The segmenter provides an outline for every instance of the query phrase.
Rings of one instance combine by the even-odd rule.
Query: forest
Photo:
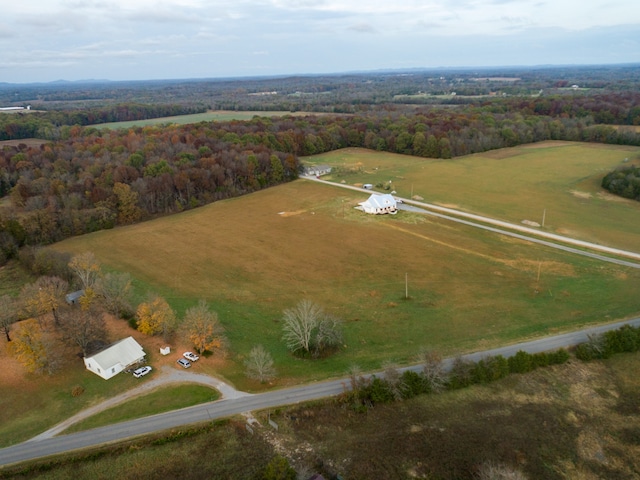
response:
[[[377,86],[380,97],[417,93],[416,79],[386,75],[360,77],[357,84],[352,76],[345,87],[345,77],[219,81],[220,97],[241,99],[242,107],[259,109],[268,95],[250,95],[260,87],[303,88],[318,95],[303,96],[311,109],[326,107],[323,92],[359,91],[332,105],[333,113],[272,117],[255,117],[248,121],[210,122],[110,130],[84,126],[96,123],[199,112],[212,106],[196,94],[203,82],[155,82],[145,94],[155,99],[149,103],[112,103],[126,98],[140,97],[139,85],[122,85],[118,88],[95,87],[94,98],[112,95],[109,102],[81,108],[93,86],[53,88],[39,98],[53,97],[55,108],[41,112],[0,114],[0,136],[16,139],[35,137],[44,139],[38,147],[15,142],[0,149],[0,198],[4,198],[0,212],[0,265],[15,256],[22,246],[48,244],[72,236],[194,208],[217,200],[241,195],[298,178],[301,157],[353,146],[429,158],[448,158],[544,140],[566,140],[640,146],[640,132],[619,125],[640,125],[640,93],[623,87],[635,84],[640,69],[620,68],[627,76],[626,84],[596,69],[589,69],[591,89],[573,89],[572,82],[581,80],[576,72],[549,71],[545,79],[536,71],[508,72],[494,80],[457,73],[456,87],[466,84],[510,88],[519,83],[503,75],[519,75],[526,80],[521,88],[545,85],[555,88],[554,93],[541,95],[498,95],[467,98],[452,94],[437,104],[378,103],[371,93]],[[611,184],[613,193],[635,191],[638,181],[618,172]],[[429,78],[440,90],[447,77],[417,76],[427,83]],[[180,102],[162,104],[167,88],[173,88],[171,99]],[[27,98],[37,86],[29,86],[22,94]],[[59,109],[62,97],[67,108]]]

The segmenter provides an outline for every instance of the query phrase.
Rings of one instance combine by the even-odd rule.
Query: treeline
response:
[[[14,256],[21,246],[47,244],[67,237],[134,222],[156,215],[181,211],[218,200],[248,193],[297,178],[299,165],[296,157],[265,145],[238,142],[234,134],[214,123],[164,128],[149,127],[120,131],[98,131],[88,134],[80,127],[71,127],[71,137],[68,141],[51,143],[38,147],[4,147],[0,152],[0,196],[9,194],[10,204],[0,210],[0,260]]]
[[[74,110],[39,112],[32,111],[7,114],[0,114],[0,140],[10,140],[32,138],[38,138],[49,140],[69,139],[70,135],[70,127],[76,125],[83,126],[104,123],[139,120],[205,112],[207,107],[201,106],[189,106],[173,104],[158,104],[152,105],[128,103],[95,108],[90,108]]]
[[[486,357],[476,362],[459,357],[454,360],[450,368],[446,368],[441,358],[433,352],[422,352],[418,358],[422,371],[406,370],[401,373],[393,367],[388,367],[381,376],[375,375],[367,378],[356,372],[351,373],[351,389],[342,395],[341,401],[351,406],[354,410],[362,412],[375,405],[414,397],[420,395],[464,388],[477,384],[487,384],[501,379],[511,374],[527,373],[539,368],[566,363],[571,356],[564,348],[554,351],[531,354],[521,350],[509,358],[499,355]]]
[[[512,98],[495,101],[485,105],[492,111],[497,113],[516,112],[528,115],[540,115],[564,118],[582,118],[591,117],[594,123],[600,124],[623,125],[640,125],[640,92],[631,91],[620,93],[607,93],[592,95],[564,95],[544,96],[530,99],[524,98]]]
[[[636,166],[631,166],[614,170],[606,175],[602,181],[602,187],[614,194],[627,198],[640,201],[640,167]]]

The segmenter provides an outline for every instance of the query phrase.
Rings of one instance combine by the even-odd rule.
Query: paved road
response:
[[[349,380],[345,378],[247,396],[238,396],[170,412],[77,433],[29,441],[0,450],[0,466],[7,465],[100,445],[116,442],[147,434],[187,425],[199,423],[243,413],[333,396],[341,393],[349,387]],[[536,353],[574,345],[589,340],[587,336],[618,328],[625,324],[640,326],[640,317],[634,319],[590,328],[583,330],[507,346],[491,350],[466,355],[461,358],[475,361],[490,355],[512,356],[519,350]],[[446,359],[444,365],[449,369],[455,359]],[[420,371],[420,365],[406,368]]]

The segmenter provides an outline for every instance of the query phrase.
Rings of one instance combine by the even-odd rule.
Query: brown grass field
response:
[[[467,227],[404,212],[394,217],[369,217],[352,208],[367,196],[301,181],[136,225],[70,239],[54,247],[71,252],[93,251],[106,267],[131,273],[137,280],[140,294],[150,290],[165,296],[181,314],[201,297],[211,303],[226,327],[231,347],[226,366],[217,373],[244,388],[256,388],[244,378],[242,361],[253,345],[263,344],[273,355],[280,374],[277,386],[309,379],[340,375],[355,363],[365,368],[379,368],[384,361],[408,363],[421,348],[435,348],[448,355],[497,345],[633,315],[640,311],[640,300],[636,294],[640,271],[603,264]],[[281,342],[281,312],[306,297],[345,321],[345,343],[338,355],[318,361],[292,359]],[[409,299],[405,299],[405,273],[408,279]]]

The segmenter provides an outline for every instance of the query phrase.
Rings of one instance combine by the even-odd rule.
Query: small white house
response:
[[[359,203],[363,211],[370,214],[397,214],[397,202],[393,196],[389,194],[372,194],[367,201]]]
[[[130,366],[143,361],[146,355],[141,346],[137,343],[133,337],[128,337],[117,342],[107,347],[94,355],[84,358],[84,362],[87,369],[92,372],[107,380],[124,370]]]
[[[318,176],[326,175],[330,174],[332,170],[332,167],[328,165],[312,165],[304,167],[304,174],[306,175],[320,177]]]

